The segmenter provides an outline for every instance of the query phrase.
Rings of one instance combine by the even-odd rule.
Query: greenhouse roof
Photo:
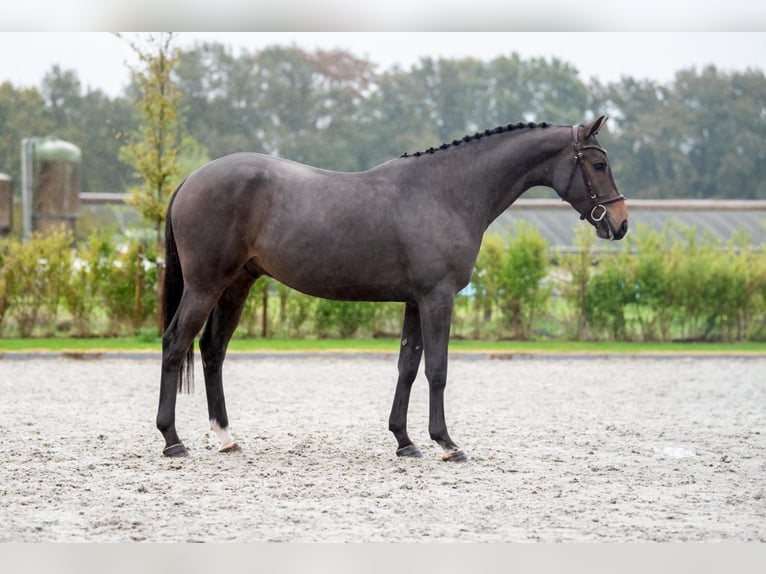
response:
[[[672,220],[681,226],[695,228],[699,237],[709,232],[726,244],[739,229],[750,235],[753,246],[762,249],[766,248],[766,201],[754,200],[637,200],[628,200],[630,229],[634,231],[642,226],[649,226],[659,232]],[[575,250],[575,230],[579,227],[589,229],[589,224],[580,220],[578,215],[568,204],[556,199],[525,199],[521,198],[506,211],[490,226],[489,232],[504,233],[522,221],[529,222],[539,229],[552,249],[563,251]],[[135,209],[124,204],[126,194],[108,194],[82,193],[81,198],[84,219],[93,219],[96,226],[107,227],[114,225],[121,229],[129,226],[140,225],[140,218]],[[598,240],[594,246],[601,251],[615,248],[620,244]]]
[[[766,245],[766,201],[754,200],[731,201],[727,200],[628,200],[629,221],[632,231],[646,225],[660,232],[672,220],[682,227],[694,227],[699,237],[709,232],[726,244],[738,230],[743,230],[750,236],[752,245],[762,248]],[[559,200],[551,199],[519,199],[492,224],[489,231],[502,233],[514,227],[519,221],[528,221],[538,228],[553,249],[567,251],[574,250],[575,230],[581,226],[586,228],[591,225],[581,220],[571,206]],[[599,241],[595,247],[608,248],[610,243]]]

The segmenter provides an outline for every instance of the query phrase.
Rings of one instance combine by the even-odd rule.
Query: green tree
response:
[[[8,82],[3,82],[0,87],[0,170],[12,176],[19,187],[21,174],[20,155],[20,145],[23,138],[32,136],[49,134],[52,127],[52,123],[45,110],[45,100],[36,88],[24,88],[18,89]]]
[[[181,52],[176,72],[178,88],[182,94],[181,103],[185,131],[204,144],[212,157],[218,157],[235,151],[264,151],[260,138],[262,129],[258,124],[258,113],[267,114],[271,111],[259,107],[257,100],[258,88],[250,71],[254,65],[252,57],[245,51],[238,58],[220,43],[203,43]]]
[[[431,111],[428,107],[425,88],[422,84],[415,82],[411,74],[398,68],[394,68],[377,77],[374,88],[360,105],[358,128],[354,133],[355,147],[365,166],[375,165],[406,152],[422,149],[435,144],[439,139],[439,133],[431,118]]]
[[[673,86],[678,99],[683,105],[678,106],[684,120],[681,130],[688,157],[694,168],[689,184],[690,197],[733,197],[766,198],[766,126],[764,120],[766,105],[766,77],[759,71],[725,74],[710,66],[700,71],[687,70],[677,73]]]
[[[76,144],[83,152],[83,162],[81,169],[81,191],[106,192],[122,192],[135,183],[131,167],[118,159],[124,134],[134,131],[137,123],[133,115],[130,101],[125,97],[109,98],[101,90],[88,90],[84,93],[75,70],[63,70],[58,66],[54,66],[45,76],[42,83],[42,94],[46,103],[46,113],[50,120],[50,132],[63,139]]]
[[[688,193],[687,186],[693,167],[685,150],[682,132],[683,118],[677,109],[678,105],[672,89],[649,80],[638,81],[626,76],[620,82],[604,87],[596,82],[592,104],[611,116],[606,128],[611,131],[608,144],[612,168],[621,187],[631,190],[634,197],[664,199],[683,196]]]
[[[606,87],[594,83],[591,107],[603,110],[613,118],[608,125],[613,131],[609,144],[615,178],[635,197],[658,198],[766,198],[766,124],[763,120],[766,107],[766,79],[762,71],[751,70],[726,74],[711,66],[699,71],[691,69],[678,71],[673,82],[665,85],[646,80],[640,81],[627,77]]]
[[[229,50],[218,44],[202,44],[182,54],[178,69],[179,85],[184,94],[182,103],[189,132],[205,144],[213,158],[236,151],[260,151],[327,168],[350,170],[360,169],[360,158],[355,145],[361,102],[367,97],[372,77],[372,64],[343,51],[327,51],[306,52],[295,47],[289,48],[275,46],[256,52],[243,51],[236,58]]]
[[[173,33],[146,36],[143,42],[132,41],[131,46],[140,60],[140,67],[132,71],[133,79],[141,94],[136,109],[141,120],[138,129],[121,150],[121,159],[133,165],[143,184],[131,189],[129,202],[134,205],[154,231],[157,256],[157,320],[158,332],[162,331],[160,304],[162,297],[164,270],[164,246],[162,240],[162,230],[166,217],[169,200],[179,181],[180,172],[179,155],[182,137],[178,118],[180,98],[180,93],[176,88],[172,75],[178,61],[178,50],[173,47]]]
[[[53,124],[59,132],[70,132],[77,124],[81,117],[81,110],[83,105],[81,84],[76,72],[72,70],[62,70],[58,65],[54,65],[48,73],[43,78],[41,90],[46,102],[48,113],[51,117]],[[69,133],[58,133],[62,137],[67,137]]]
[[[178,62],[178,49],[173,47],[173,33],[162,33],[129,42],[140,61],[139,68],[132,70],[133,80],[140,91],[141,96],[136,105],[136,109],[140,122],[137,130],[128,137],[128,141],[120,150],[121,159],[134,167],[142,183],[139,187],[132,188],[130,201],[155,231],[158,247],[161,243],[162,226],[165,220],[169,198],[179,183],[180,170],[178,160],[181,138],[178,115],[180,95],[173,80],[172,73]]]
[[[486,89],[488,106],[487,111],[489,123],[493,125],[523,120],[567,124],[582,120],[588,108],[588,91],[586,86],[578,76],[576,68],[558,59],[535,58],[524,60],[516,53],[508,57],[498,57],[488,63],[486,72],[487,82]]]

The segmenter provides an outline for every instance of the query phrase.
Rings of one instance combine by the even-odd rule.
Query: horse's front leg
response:
[[[394,398],[389,420],[389,429],[395,436],[398,443],[397,456],[418,457],[422,456],[419,450],[412,442],[407,434],[407,416],[412,385],[417,375],[423,351],[420,318],[418,307],[412,303],[407,303],[405,309],[400,350],[398,364],[398,379]]]
[[[425,355],[425,371],[429,386],[429,431],[431,438],[444,449],[443,461],[464,462],[467,458],[450,437],[447,430],[444,408],[444,393],[447,377],[449,335],[455,296],[451,293],[433,294],[420,305],[420,313]]]

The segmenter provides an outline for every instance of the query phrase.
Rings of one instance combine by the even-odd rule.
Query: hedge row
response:
[[[155,315],[157,274],[156,251],[137,238],[123,240],[118,244],[112,234],[96,233],[73,248],[71,235],[62,231],[45,235],[35,234],[26,242],[8,239],[0,241],[0,335],[15,335],[23,337],[65,334],[77,336],[118,335],[133,334],[151,322]]]
[[[590,229],[582,228],[577,232],[577,252],[569,254],[552,253],[537,228],[521,225],[510,236],[488,235],[482,246],[471,285],[457,296],[452,335],[466,338],[515,339],[548,338],[603,340],[700,340],[721,341],[766,340],[766,259],[742,233],[725,245],[711,236],[698,237],[693,230],[670,225],[660,232],[640,227],[618,244],[597,243]],[[63,232],[44,236],[37,235],[24,243],[8,239],[0,241],[0,336],[104,336],[134,334],[142,330],[156,332],[157,257],[150,243],[138,237],[118,238],[109,234],[96,234],[73,247],[71,237]],[[321,337],[398,336],[403,310],[402,303],[348,303],[311,298],[263,277],[256,283],[235,336]],[[606,245],[612,248],[605,252],[595,250]]]
[[[588,235],[578,235],[579,254],[566,257],[561,263],[573,279],[565,285],[564,294],[574,314],[569,335],[573,337],[605,338],[623,340],[708,340],[737,341],[766,339],[766,259],[763,253],[754,249],[750,238],[743,232],[736,233],[727,245],[711,235],[698,236],[693,228],[684,228],[670,224],[659,233],[647,227],[629,234],[615,253],[600,256],[596,268],[592,268],[594,240]]]

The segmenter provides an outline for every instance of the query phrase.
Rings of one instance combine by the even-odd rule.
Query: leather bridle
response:
[[[605,199],[603,199],[597,194],[587,173],[584,166],[584,157],[583,150],[588,149],[595,149],[602,152],[606,157],[607,151],[599,145],[582,145],[579,138],[579,126],[573,124],[572,129],[572,134],[575,153],[574,160],[568,183],[561,198],[569,201],[568,195],[574,179],[578,164],[588,192],[590,207],[590,211],[588,217],[595,223],[602,221],[606,215],[607,209],[603,206],[620,201],[625,201],[625,197],[618,192],[617,196]],[[586,219],[585,213],[581,212],[580,219]],[[599,208],[602,210],[597,214]]]

